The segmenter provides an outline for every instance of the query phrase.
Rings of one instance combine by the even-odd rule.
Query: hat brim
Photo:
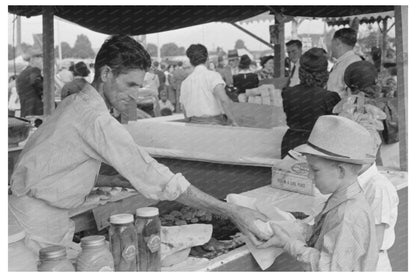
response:
[[[306,144],[302,144],[293,150],[302,154],[307,154],[317,156],[325,159],[355,164],[364,164],[373,163],[375,159],[371,158],[354,159],[350,158],[339,157],[326,154],[317,150]]]

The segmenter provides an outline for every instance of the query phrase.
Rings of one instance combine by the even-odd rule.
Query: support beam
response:
[[[397,79],[398,114],[399,128],[399,140],[400,166],[401,170],[406,171],[408,170],[408,136],[407,138],[408,130],[407,118],[408,104],[408,29],[408,6],[395,6],[395,17],[396,25],[395,23],[396,33],[396,60],[398,72]]]
[[[273,46],[269,43],[256,35],[242,27],[235,23],[230,23],[230,24],[247,34],[251,36],[257,40],[261,42],[269,47],[273,49]]]
[[[277,33],[276,35],[278,38],[278,42],[274,47],[274,77],[277,78],[284,77],[285,67],[284,68],[285,54],[285,34],[284,30],[285,20],[284,16],[282,14],[279,14],[275,15],[275,24],[279,26],[276,29]]]
[[[55,70],[54,41],[54,24],[53,20],[54,16],[53,11],[53,7],[44,6],[42,15],[43,27],[42,45],[43,49],[43,72],[44,76],[43,87],[43,95],[44,115],[47,116],[51,114],[55,107],[55,86],[54,82]]]

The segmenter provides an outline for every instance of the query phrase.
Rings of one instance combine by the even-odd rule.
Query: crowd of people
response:
[[[97,55],[95,64],[91,67],[81,62],[60,71],[57,75],[60,80],[67,80],[60,90],[62,99],[57,108],[32,136],[12,175],[9,208],[26,229],[29,247],[36,250],[49,245],[70,245],[75,226],[68,216],[69,209],[79,206],[93,186],[102,161],[109,164],[128,180],[129,185],[149,198],[160,200],[176,200],[182,203],[228,216],[260,248],[275,246],[282,248],[313,271],[359,271],[392,270],[387,253],[394,241],[394,227],[397,217],[398,196],[391,182],[378,172],[375,162],[381,142],[380,132],[387,117],[386,112],[389,105],[378,82],[378,72],[374,64],[364,60],[353,51],[358,36],[353,29],[343,28],[334,33],[331,52],[336,61],[328,72],[328,54],[323,48],[311,48],[302,54],[302,43],[296,39],[286,43],[288,54],[288,79],[282,92],[283,106],[289,128],[284,136],[281,149],[283,158],[293,149],[305,155],[310,169],[310,175],[321,194],[330,195],[322,211],[316,218],[313,226],[298,225],[304,232],[304,240],[295,239],[277,224],[272,224],[273,234],[269,236],[255,224],[256,220],[266,221],[265,217],[258,212],[222,202],[195,188],[179,173],[175,174],[152,158],[136,144],[131,136],[108,111],[113,110],[115,115],[125,112],[132,99],[140,110],[151,116],[166,115],[182,111],[189,122],[202,124],[237,125],[237,121],[230,106],[246,89],[258,86],[261,80],[273,78],[274,56],[262,57],[260,70],[253,70],[256,64],[246,55],[239,57],[237,50],[229,51],[227,66],[210,65],[207,48],[200,44],[193,44],[185,51],[189,61],[178,63],[176,67],[153,61],[143,46],[128,36],[118,35],[110,37],[102,46]],[[43,113],[42,96],[41,53],[33,53],[29,65],[16,79],[16,87],[20,100],[22,116]],[[92,82],[86,79],[91,72],[95,72]],[[237,98],[230,97],[234,92]]]

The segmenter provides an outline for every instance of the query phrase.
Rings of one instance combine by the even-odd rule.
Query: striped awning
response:
[[[326,21],[329,26],[340,26],[349,24],[354,20],[359,20],[360,25],[361,24],[365,23],[366,24],[370,24],[376,22],[380,22],[386,19],[393,18],[394,16],[394,11],[389,11],[387,12],[374,13],[357,15],[345,17],[337,17],[327,18]]]

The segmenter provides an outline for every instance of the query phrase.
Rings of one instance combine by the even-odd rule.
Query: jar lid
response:
[[[93,235],[95,236],[88,236],[81,239],[81,247],[89,247],[100,246],[105,245],[105,237],[103,236],[97,235]]]
[[[134,218],[132,214],[118,214],[110,216],[110,223],[113,224],[123,224],[132,223],[134,220]]]
[[[51,246],[44,248],[40,249],[39,254],[39,258],[42,259],[53,259],[57,258],[66,257],[66,248],[62,246]]]
[[[159,211],[158,208],[154,207],[144,207],[142,208],[138,208],[136,211],[136,215],[142,217],[150,217],[157,216],[159,215]]]

